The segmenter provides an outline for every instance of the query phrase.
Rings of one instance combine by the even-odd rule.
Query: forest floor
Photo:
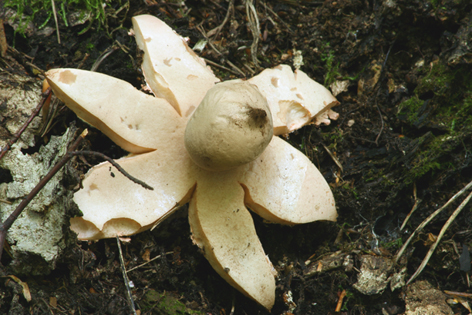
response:
[[[418,268],[446,222],[469,192],[457,198],[412,239],[401,259],[394,263],[395,255],[418,225],[472,181],[472,6],[469,0],[301,1],[254,1],[259,23],[258,44],[251,50],[254,37],[248,22],[248,9],[243,1],[208,0],[204,1],[108,1],[104,11],[106,17],[92,14],[91,21],[72,23],[70,14],[68,27],[59,16],[60,45],[53,17],[40,29],[48,14],[44,11],[37,12],[24,37],[14,31],[14,23],[4,23],[8,48],[1,60],[2,75],[18,74],[40,83],[44,77],[40,72],[59,67],[90,69],[100,59],[98,71],[128,81],[139,89],[143,83],[134,39],[128,35],[132,15],[151,14],[163,20],[179,34],[189,38],[190,48],[204,38],[209,42],[200,54],[220,79],[249,78],[265,69],[281,64],[292,65],[297,54],[303,57],[302,70],[315,80],[328,87],[338,83],[342,88],[337,95],[339,119],[328,126],[307,126],[290,135],[286,140],[306,154],[321,171],[333,191],[339,216],[336,222],[318,222],[292,227],[266,224],[254,214],[256,229],[265,250],[278,271],[276,301],[271,314],[334,314],[337,303],[341,305],[340,314],[401,314],[414,310],[415,291],[434,292],[424,298],[437,309],[425,314],[452,314],[469,314],[463,305],[472,292],[469,284],[470,254],[472,243],[472,204],[468,204],[447,229],[426,267],[411,284],[405,285]],[[133,236],[130,243],[123,243],[123,255],[127,270],[146,263],[128,274],[133,283],[132,294],[140,314],[267,314],[265,310],[227,284],[212,268],[192,240],[184,207],[156,229]],[[64,233],[65,247],[55,262],[54,270],[42,271],[24,267],[36,263],[26,254],[19,254],[7,248],[1,260],[4,276],[13,275],[28,285],[31,301],[25,299],[23,286],[9,278],[0,280],[0,314],[131,314],[115,239],[78,243],[73,233]],[[54,136],[61,136],[73,122],[78,129],[88,127],[71,111],[61,105],[52,127],[45,135],[35,137],[34,146],[23,150],[25,154],[34,154]],[[118,158],[127,154],[92,127],[86,142],[86,148]],[[7,139],[12,133],[4,128],[6,114],[0,105],[0,136]],[[77,159],[73,167],[82,175],[91,166]],[[13,181],[7,170],[0,170],[0,184]],[[415,212],[402,230],[401,225],[413,207]],[[87,157],[87,163],[96,164],[101,160]],[[446,294],[445,290],[459,292],[463,296]],[[78,8],[69,7],[68,14],[77,13]]]

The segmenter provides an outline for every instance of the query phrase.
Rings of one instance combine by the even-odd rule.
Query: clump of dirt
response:
[[[342,293],[341,311],[345,314],[399,314],[405,311],[405,301],[400,298],[405,289],[389,290],[372,295],[361,294],[354,287],[364,255],[376,255],[390,260],[417,225],[472,180],[472,92],[471,64],[472,4],[467,0],[419,1],[400,0],[370,1],[294,1],[254,2],[261,33],[256,47],[251,47],[254,40],[243,1],[173,1],[130,1],[129,9],[108,20],[108,28],[97,29],[93,26],[85,33],[78,35],[84,26],[66,27],[59,18],[61,45],[54,34],[22,37],[5,24],[7,42],[11,46],[1,64],[3,71],[18,72],[40,78],[35,67],[44,70],[56,67],[90,68],[100,59],[98,71],[123,79],[140,88],[143,82],[134,41],[127,33],[132,15],[148,13],[158,16],[180,34],[189,37],[189,47],[204,39],[209,40],[201,54],[221,79],[250,77],[266,68],[282,63],[291,64],[298,55],[304,56],[302,70],[316,80],[328,86],[335,82],[346,81],[346,88],[338,95],[340,119],[325,127],[308,126],[290,135],[287,140],[310,158],[325,176],[334,193],[339,214],[337,223],[318,222],[292,227],[267,224],[254,215],[257,232],[266,251],[278,271],[276,299],[272,314],[333,314]],[[133,237],[131,243],[123,245],[124,257],[129,276],[133,283],[133,297],[142,314],[265,314],[264,310],[232,288],[218,276],[192,242],[184,208],[156,229]],[[47,276],[19,275],[28,285],[33,298],[30,303],[24,299],[22,286],[5,277],[0,284],[0,312],[14,314],[72,313],[77,314],[130,314],[121,272],[116,240],[103,240],[96,243],[73,243],[60,259],[55,270]],[[469,204],[448,230],[428,265],[419,278],[442,290],[470,292],[466,274],[459,265],[460,249],[472,245],[472,214]],[[394,274],[407,267],[407,279],[416,270],[444,223],[461,200],[457,200],[445,210],[415,238],[402,260],[388,272]],[[37,137],[36,146],[43,145],[51,135],[62,135],[73,120],[80,129],[85,127],[69,109],[61,107],[48,134],[44,137]],[[85,146],[116,158],[127,154],[93,128]],[[341,258],[330,270],[312,273],[313,263],[336,253]],[[74,165],[81,174],[100,160],[89,158]],[[399,227],[416,202],[417,208],[403,231]],[[454,314],[469,313],[461,305],[454,305]],[[3,255],[4,274],[8,274],[10,259]],[[258,65],[253,64],[255,51]],[[52,20],[47,26],[55,27]]]

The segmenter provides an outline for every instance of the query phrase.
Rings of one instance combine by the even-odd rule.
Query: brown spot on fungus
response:
[[[59,77],[59,81],[65,84],[71,85],[71,84],[75,83],[77,77],[75,74],[68,70],[61,72]]]

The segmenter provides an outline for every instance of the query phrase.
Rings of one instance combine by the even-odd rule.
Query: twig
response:
[[[293,35],[294,31],[292,31],[289,24],[288,24],[280,18],[280,16],[276,13],[268,6],[263,2],[260,2],[265,8],[268,11],[278,20],[284,25],[286,30]]]
[[[395,261],[393,262],[397,263],[399,259],[403,254],[409,244],[417,233],[418,233],[433,219],[448,206],[464,193],[466,191],[470,188],[472,187],[472,180],[470,183],[466,185],[463,189],[458,192],[452,197],[450,198],[446,204],[445,204],[440,208],[434,212],[420,224],[417,228],[410,236],[397,253],[395,257]]]
[[[444,290],[443,292],[446,294],[456,296],[467,298],[472,298],[472,293],[462,292],[458,292],[454,291]]]
[[[59,28],[57,17],[57,14],[54,0],[51,0],[52,8],[54,16],[55,23],[56,27],[56,31],[58,42],[58,44],[61,44]]]
[[[208,43],[215,52],[216,52],[220,57],[222,54],[216,47],[212,42],[210,38],[207,35],[207,34],[204,29],[202,25],[200,25],[196,26],[197,29],[208,42]]]
[[[239,73],[244,77],[246,77],[246,74],[239,68],[230,61],[228,60],[225,61],[228,63],[232,68],[233,66],[233,69]]]
[[[259,40],[261,35],[258,16],[252,0],[245,0],[246,4],[246,12],[250,29],[253,36],[253,41],[251,45],[251,50],[252,60],[256,69],[259,68],[259,62],[257,58],[257,51]]]
[[[335,310],[335,312],[340,312],[342,308],[343,301],[347,293],[348,292],[344,289],[341,293],[338,294],[338,301]]]
[[[31,122],[38,114],[41,110],[45,102],[48,98],[51,93],[51,88],[48,88],[43,94],[41,101],[40,101],[35,109],[28,119],[24,124],[13,136],[2,149],[0,155],[0,159],[2,159],[7,152],[11,147],[21,136],[23,132],[24,132]]]
[[[384,122],[383,118],[382,113],[379,106],[377,101],[379,93],[380,93],[380,89],[378,89],[377,95],[375,100],[376,106],[378,110],[380,116],[381,124],[381,128],[375,140],[375,143],[378,147],[378,141],[384,129]],[[382,78],[382,77],[384,73],[386,64],[390,54],[392,48],[395,42],[395,39],[392,44],[391,44],[387,53],[384,61],[381,68],[379,79],[374,86],[375,86],[381,81],[380,78]]]
[[[73,156],[84,155],[88,155],[97,156],[107,161],[111,164],[120,172],[126,177],[132,181],[140,185],[146,189],[150,190],[154,190],[154,188],[142,181],[134,177],[128,173],[117,163],[114,160],[107,156],[101,153],[92,151],[72,151],[67,153]]]
[[[92,66],[90,71],[94,72],[95,71],[96,71],[102,62],[112,53],[119,49],[119,48],[114,45],[113,45],[109,47],[97,58],[97,59]]]
[[[207,32],[207,36],[209,37],[213,37],[214,35],[215,39],[219,34],[222,29],[227,22],[231,13],[234,9],[234,0],[230,0],[230,3],[229,1],[227,12],[223,21],[220,25],[211,30]]]
[[[322,144],[324,148],[327,152],[338,167],[339,168],[342,173],[343,171],[343,167],[339,160],[338,160],[328,147],[323,143]]]
[[[384,122],[383,118],[382,113],[379,106],[378,107],[377,99],[377,97],[375,102],[378,110],[381,122],[381,128],[375,140],[375,143],[378,147],[378,141],[383,131],[384,127]]]
[[[255,72],[246,62],[243,66],[254,76],[256,72]]]
[[[435,242],[430,248],[424,259],[421,264],[416,271],[407,282],[407,285],[411,283],[423,270],[429,261],[430,257],[431,257],[442,238],[449,227],[462,210],[465,207],[472,197],[472,191],[454,212],[447,221],[441,230]]]
[[[229,315],[233,315],[235,311],[235,302],[236,298],[235,294],[235,290],[233,288],[232,293],[232,305],[231,310]]]
[[[4,20],[3,18],[0,18],[0,57],[5,57],[7,52],[8,46],[4,29],[4,24],[3,26]]]
[[[151,262],[161,257],[161,255],[159,255],[155,257],[144,263],[134,267],[126,271],[128,273],[132,271],[142,267]],[[167,255],[169,254],[173,254],[175,252],[172,251],[164,253]]]
[[[413,194],[415,202],[411,210],[407,216],[404,220],[400,228],[400,230],[403,230],[412,214],[415,212],[422,200],[417,198],[417,193],[416,184],[414,184],[413,190]]]
[[[39,192],[59,170],[72,158],[72,155],[66,153],[62,158],[39,182],[23,200],[4,222],[0,226],[0,260],[3,251],[4,241],[5,243],[6,235],[8,230],[18,217],[25,208]],[[75,150],[87,134],[89,130],[85,129],[81,134],[69,148],[69,151]]]
[[[117,243],[119,252],[120,264],[126,289],[127,289],[127,294],[128,302],[129,302],[132,313],[132,314],[137,315],[134,301],[132,297],[132,294],[130,286],[130,281],[127,275],[127,274],[122,253],[121,244],[120,240],[118,236],[116,236]]]
[[[222,69],[230,72],[236,75],[241,75],[240,73],[231,69],[221,65],[211,60],[204,58],[203,58],[205,62],[213,66],[218,67]]]

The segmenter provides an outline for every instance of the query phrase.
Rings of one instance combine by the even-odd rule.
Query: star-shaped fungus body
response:
[[[331,93],[300,71],[293,73],[289,66],[280,66],[267,70],[247,81],[237,80],[220,83],[203,61],[186,45],[185,41],[163,22],[153,16],[141,15],[133,18],[133,30],[139,46],[145,53],[142,65],[146,80],[155,96],[148,95],[137,90],[128,83],[103,74],[75,69],[55,69],[47,72],[47,79],[55,94],[82,119],[97,128],[131,154],[117,161],[129,173],[152,186],[154,190],[146,190],[115,171],[113,175],[110,163],[99,164],[90,170],[83,181],[83,188],[75,194],[74,199],[84,216],[71,219],[71,227],[82,241],[136,234],[157,224],[179,207],[189,202],[189,219],[193,241],[200,247],[215,270],[234,287],[270,310],[275,301],[275,283],[273,267],[264,252],[256,233],[248,208],[270,222],[292,225],[320,220],[335,220],[337,216],[333,196],[324,178],[308,158],[275,135],[290,132],[308,123],[329,123],[329,119],[338,117],[329,109],[338,103]],[[239,107],[238,117],[224,114],[226,120],[244,126],[244,113],[254,118],[248,124],[258,129],[267,123],[273,124],[274,133],[269,135],[263,149],[249,162],[245,161],[217,171],[198,166],[188,152],[184,138],[187,124],[209,90],[220,85],[242,84],[255,93],[255,105],[267,101],[268,108]]]

